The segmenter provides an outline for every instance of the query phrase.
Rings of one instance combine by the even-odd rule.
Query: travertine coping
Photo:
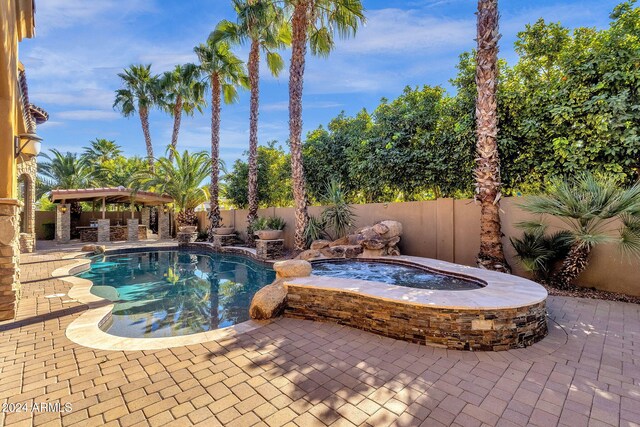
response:
[[[99,326],[107,320],[115,306],[111,301],[97,296],[90,292],[93,282],[79,277],[71,276],[90,269],[90,259],[79,259],[74,263],[57,269],[52,272],[52,276],[74,285],[68,292],[69,297],[89,306],[89,310],[73,321],[66,329],[67,338],[80,345],[91,348],[103,350],[126,351],[157,350],[225,339],[235,335],[247,332],[268,324],[270,321],[257,321],[251,320],[221,329],[182,336],[155,338],[129,338],[115,336],[101,330]],[[67,255],[63,258],[68,259],[78,257],[78,252]],[[166,247],[159,248],[148,247],[149,252],[158,249],[167,250],[173,247]],[[106,255],[116,251],[106,251]]]
[[[372,261],[394,261],[398,263],[425,268],[433,272],[447,274],[482,282],[484,286],[478,289],[457,291],[420,289],[388,284],[380,282],[322,276],[313,276],[301,278],[289,279],[283,284],[287,286],[301,286],[359,294],[390,301],[436,308],[463,310],[490,310],[514,308],[529,306],[545,301],[548,295],[546,289],[540,285],[525,278],[432,259],[407,256],[367,258]]]

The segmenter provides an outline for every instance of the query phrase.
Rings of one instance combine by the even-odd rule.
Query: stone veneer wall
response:
[[[127,240],[130,241],[138,241],[139,239],[139,220],[137,219],[128,219],[127,222]]]
[[[30,253],[34,251],[36,238],[35,234],[35,213],[36,195],[35,186],[37,175],[37,162],[35,157],[28,160],[24,160],[17,164],[17,172],[18,178],[23,178],[25,183],[24,207],[25,227],[20,234],[20,251],[26,253]]]
[[[19,252],[19,214],[21,207],[21,202],[14,199],[0,199],[0,321],[13,319],[15,316],[16,303],[19,292],[20,283]]]
[[[171,233],[170,226],[170,213],[164,213],[162,207],[158,207],[158,233],[159,239],[172,239]]]
[[[71,223],[70,220],[71,212],[70,208],[70,204],[59,204],[56,209],[56,241],[59,243],[68,243],[70,240]],[[62,212],[61,207],[66,207],[66,212]]]
[[[283,257],[284,253],[284,239],[271,240],[267,240],[255,239],[256,249],[256,254],[259,259],[269,260],[273,260],[278,259]]]
[[[407,304],[336,290],[330,290],[291,285],[286,285],[288,289],[287,300],[284,315],[288,317],[318,321],[330,321],[394,338],[422,344],[436,344],[450,349],[463,350],[504,350],[531,345],[547,335],[546,307],[544,302],[522,308],[490,310],[472,310],[450,309]]]

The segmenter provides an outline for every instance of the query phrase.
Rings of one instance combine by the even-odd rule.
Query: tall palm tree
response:
[[[551,278],[551,282],[560,288],[566,288],[586,269],[590,253],[595,245],[607,243],[618,243],[623,251],[640,257],[640,182],[628,188],[621,188],[614,177],[598,177],[589,172],[585,172],[569,180],[551,179],[543,195],[529,197],[521,206],[524,210],[538,215],[558,218],[564,225],[562,229],[568,236],[570,247],[567,255],[559,269]],[[542,236],[548,227],[542,220],[522,222],[517,225],[528,231]]]
[[[168,148],[174,152],[173,162],[166,157],[157,159],[155,170],[142,172],[136,178],[142,188],[150,189],[171,196],[174,200],[174,206],[178,212],[177,223],[191,225],[197,222],[194,209],[209,198],[207,187],[203,185],[203,181],[209,176],[211,162],[208,153],[204,151],[194,153],[190,153],[186,150],[181,154],[171,147]]]
[[[122,151],[121,146],[117,144],[114,140],[110,140],[103,138],[97,138],[90,142],[90,146],[86,147],[82,155],[83,159],[92,164],[100,164],[110,160],[112,160],[122,155]]]
[[[334,45],[334,30],[342,37],[347,37],[356,33],[359,25],[365,21],[363,7],[360,0],[285,0],[286,4],[293,9],[292,18],[292,50],[289,79],[289,118],[291,162],[296,225],[295,232],[295,250],[302,250],[306,247],[305,230],[308,222],[307,203],[304,172],[302,161],[302,105],[303,85],[306,51],[308,42],[314,55],[328,56]]]
[[[147,149],[147,157],[151,170],[154,166],[154,156],[153,149],[149,127],[149,111],[153,106],[157,104],[159,96],[159,77],[151,74],[151,65],[132,65],[117,75],[122,79],[123,88],[116,90],[116,96],[113,107],[119,109],[125,117],[129,117],[137,111],[139,115]]]
[[[290,37],[289,27],[284,18],[282,9],[275,6],[273,1],[263,0],[232,0],[237,16],[237,22],[221,21],[214,32],[210,36],[213,42],[224,40],[233,43],[250,43],[250,50],[248,62],[248,71],[251,94],[250,99],[249,169],[248,195],[249,205],[247,221],[251,224],[257,217],[258,204],[257,177],[258,170],[257,161],[258,132],[259,94],[259,68],[261,51],[265,53],[268,67],[273,76],[278,76],[284,65],[283,58],[275,51],[289,43]]]
[[[481,268],[509,273],[511,269],[505,258],[501,238],[500,206],[499,202],[501,195],[500,161],[497,140],[498,124],[496,95],[498,71],[497,59],[499,34],[498,29],[498,0],[479,0],[477,18],[477,48],[476,71],[477,96],[476,103],[477,150],[475,175],[476,183],[476,199],[481,205],[481,224],[480,249],[477,259],[477,265]]]
[[[221,100],[228,104],[238,100],[237,86],[248,88],[248,82],[243,62],[231,52],[228,44],[224,42],[214,42],[210,39],[205,43],[193,48],[199,59],[202,72],[208,75],[211,92],[211,170],[210,199],[209,224],[208,235],[209,241],[213,240],[213,229],[220,226],[221,219],[219,203],[219,176],[220,172],[219,161],[220,127]]]
[[[164,72],[159,82],[162,95],[161,107],[172,115],[174,119],[171,143],[171,147],[176,150],[181,122],[182,113],[189,115],[193,115],[195,111],[202,112],[205,102],[204,94],[205,86],[200,79],[201,70],[197,65],[189,63],[184,65],[176,65],[173,71]],[[171,161],[173,154],[173,150],[169,150],[169,158]]]

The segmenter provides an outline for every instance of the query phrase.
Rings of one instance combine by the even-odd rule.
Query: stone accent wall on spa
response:
[[[393,338],[423,344],[430,344],[458,350],[483,350],[498,351],[528,346],[544,338],[547,334],[546,307],[545,302],[519,308],[491,310],[472,310],[452,309],[400,303],[343,291],[305,287],[287,284],[287,302],[284,313],[285,317],[319,321],[329,321],[349,326]]]

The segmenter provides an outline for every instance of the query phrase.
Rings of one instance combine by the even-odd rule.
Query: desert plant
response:
[[[561,288],[566,288],[587,268],[589,256],[594,246],[605,243],[618,243],[621,250],[628,255],[640,256],[640,182],[628,188],[621,188],[614,176],[597,176],[590,172],[585,172],[570,179],[551,179],[546,189],[546,194],[531,197],[520,206],[526,211],[543,216],[548,215],[559,219],[567,226],[566,231],[570,233],[572,238],[571,247],[560,268],[551,278],[551,283]],[[543,233],[548,228],[541,217],[540,221],[519,222],[518,226],[532,233]]]
[[[567,231],[561,231],[550,235],[538,232],[534,233],[529,232],[525,232],[522,238],[510,238],[511,243],[515,250],[518,260],[525,270],[533,274],[536,279],[547,281],[555,264],[566,257],[573,242],[572,234]]]
[[[346,195],[343,190],[341,182],[336,180],[332,180],[327,183],[324,196],[321,202],[326,206],[321,215],[321,220],[325,227],[325,229],[329,228],[335,232],[335,238],[339,238],[347,234],[348,230],[352,227],[354,220],[356,216],[351,207],[346,200]]]
[[[313,241],[319,240],[327,237],[325,229],[325,224],[320,218],[310,215],[307,225],[304,232],[304,235],[307,247],[310,246]]]
[[[274,216],[267,218],[267,228],[271,230],[282,230],[286,227],[286,222],[283,218],[275,216]]]

